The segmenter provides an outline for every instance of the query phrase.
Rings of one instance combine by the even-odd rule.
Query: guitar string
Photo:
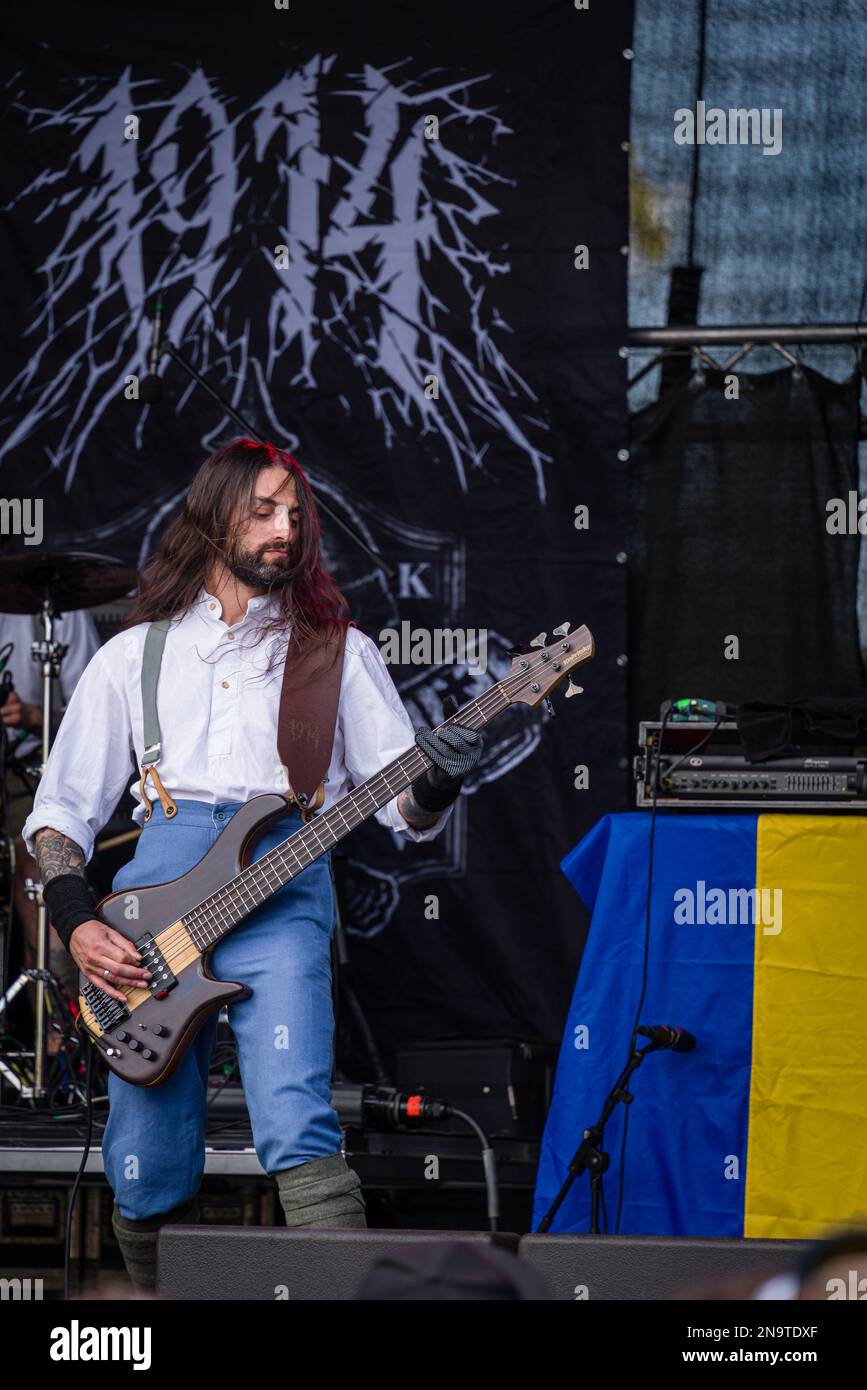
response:
[[[200,952],[216,943],[207,941],[200,944],[187,924],[197,912],[219,910],[219,906],[209,905],[227,891],[237,892],[242,890],[232,887],[245,875],[254,880],[271,871],[278,872],[275,865],[266,862],[273,857],[278,860],[283,868],[292,868],[293,872],[285,884],[280,882],[277,888],[265,882],[270,891],[262,902],[286,885],[299,872],[311,864],[331,847],[320,844],[314,825],[323,828],[323,824],[332,814],[339,815],[344,822],[343,833],[334,837],[335,844],[368,818],[373,811],[380,808],[376,805],[376,796],[370,789],[370,784],[384,778],[389,795],[381,805],[386,804],[410,783],[394,791],[389,787],[387,777],[397,772],[406,775],[407,770],[402,766],[403,760],[421,757],[418,747],[410,747],[384,769],[375,774],[359,787],[353,789],[336,803],[316,821],[296,831],[260,858],[249,865],[230,881],[194,907],[176,926],[171,925],[166,936],[164,929],[155,940],[160,939],[160,952],[164,960],[167,952],[189,940]],[[488,713],[488,707],[497,701],[500,696],[526,683],[532,672],[548,664],[540,660],[527,667],[524,672],[508,676],[491,687],[476,700],[471,702],[437,727],[445,727],[450,723],[459,721],[466,727],[478,727],[468,722],[467,714],[469,710],[471,719],[479,718],[482,726],[500,710],[493,709]],[[306,837],[317,841],[317,851],[306,865],[298,861],[295,850],[286,848],[295,838],[301,841]],[[350,805],[351,814],[360,813],[360,819],[350,824],[340,807],[362,795],[370,796],[373,802],[372,806],[363,811],[355,804]],[[244,902],[225,904],[230,908],[241,906],[243,910],[239,922],[262,903],[243,904]],[[126,996],[138,990],[148,990],[150,986],[137,984],[129,986],[118,986]],[[212,923],[195,921],[194,926],[196,931],[207,930],[214,925],[225,927],[225,921]],[[296,858],[296,865],[287,864],[284,856],[290,853]],[[424,759],[419,769],[419,774],[429,765]],[[410,771],[409,776],[412,781],[417,774]],[[326,827],[326,833],[332,833],[330,827]]]

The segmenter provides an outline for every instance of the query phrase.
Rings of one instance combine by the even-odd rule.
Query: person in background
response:
[[[32,643],[41,632],[41,622],[35,628],[33,615],[0,612],[0,651],[12,644],[6,671],[12,675],[12,685],[0,709],[0,714],[8,741],[8,756],[14,765],[6,773],[6,834],[14,840],[15,868],[13,891],[16,919],[24,926],[23,957],[26,968],[36,968],[37,904],[26,893],[26,878],[38,879],[37,864],[27,849],[20,831],[33,806],[33,795],[14,763],[25,769],[41,761],[43,691],[40,667],[31,656]],[[61,716],[86,666],[101,645],[96,626],[89,610],[71,610],[54,621],[54,640],[69,647],[61,663],[59,700]],[[53,927],[49,927],[49,966],[68,990],[77,994],[77,972]],[[57,1034],[49,1032],[49,1050],[55,1051],[58,1044]]]

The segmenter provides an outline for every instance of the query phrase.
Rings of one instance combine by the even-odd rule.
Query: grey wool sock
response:
[[[274,1173],[287,1227],[342,1227],[367,1228],[365,1205],[358,1176],[348,1165],[342,1151]]]
[[[170,1210],[147,1218],[136,1220],[124,1217],[115,1202],[112,1213],[112,1227],[123,1257],[127,1272],[135,1288],[142,1291],[154,1291],[157,1281],[157,1244],[159,1231],[164,1224],[196,1224],[199,1220],[199,1210],[198,1197],[194,1198]]]

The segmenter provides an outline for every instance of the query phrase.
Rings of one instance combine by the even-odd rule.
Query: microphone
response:
[[[160,346],[162,331],[162,317],[163,307],[162,300],[158,300],[155,309],[151,344],[148,361],[148,374],[141,380],[139,396],[142,401],[148,404],[153,404],[159,401],[162,395],[162,380],[157,373],[161,353]]]
[[[649,1038],[659,1050],[670,1050],[683,1053],[690,1052],[696,1048],[696,1039],[692,1034],[680,1028],[668,1025],[658,1025],[654,1026],[640,1026],[635,1029],[636,1033]]]

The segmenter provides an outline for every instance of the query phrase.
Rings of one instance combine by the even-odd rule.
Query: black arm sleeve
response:
[[[53,926],[68,952],[71,935],[76,927],[94,916],[94,900],[92,892],[86,880],[79,874],[60,874],[43,887],[42,895]]]

